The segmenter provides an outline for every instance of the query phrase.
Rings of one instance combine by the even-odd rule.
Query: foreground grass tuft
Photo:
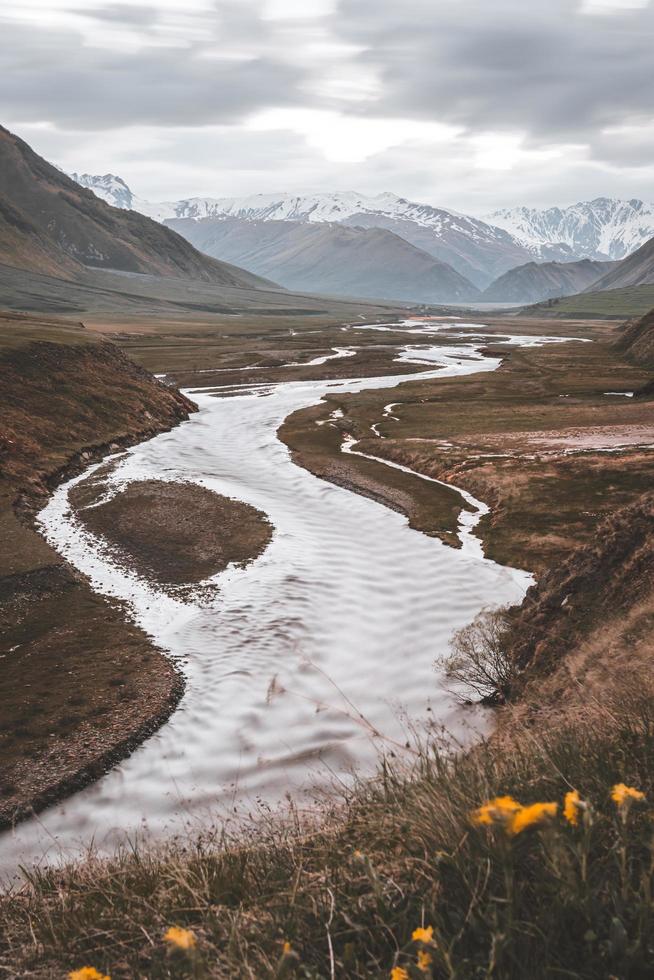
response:
[[[623,716],[610,731],[581,721],[546,738],[524,732],[510,751],[489,743],[470,755],[449,759],[426,747],[412,772],[384,765],[377,780],[360,785],[338,814],[328,815],[318,827],[302,827],[299,819],[266,825],[254,842],[197,840],[158,849],[128,848],[107,862],[94,857],[62,871],[34,871],[21,889],[0,899],[0,965],[7,976],[56,977],[87,967],[112,978],[235,977],[462,978],[651,978],[654,965],[654,936],[652,823],[654,720],[650,702],[644,701],[623,708]]]

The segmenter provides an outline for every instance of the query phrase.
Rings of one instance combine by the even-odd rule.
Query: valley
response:
[[[507,209],[484,220],[389,194],[342,192],[189,199],[151,206],[115,176],[65,175],[4,128],[0,132],[0,380],[0,600],[3,719],[0,731],[0,966],[9,976],[100,978],[337,976],[520,977],[524,962],[540,961],[546,977],[584,959],[576,978],[644,976],[651,951],[648,813],[626,809],[652,793],[651,685],[654,324],[648,303],[654,272],[649,205],[601,198],[562,209]],[[511,823],[495,825],[494,812],[514,798],[550,801],[511,805]],[[505,297],[511,309],[481,314],[465,307]]]

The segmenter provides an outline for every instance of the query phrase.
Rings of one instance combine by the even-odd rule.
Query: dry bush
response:
[[[461,701],[480,700],[486,703],[504,703],[509,694],[516,675],[516,669],[508,651],[510,624],[508,609],[502,608],[493,610],[482,610],[471,623],[456,633],[452,641],[450,653],[436,662],[454,685],[453,692]]]

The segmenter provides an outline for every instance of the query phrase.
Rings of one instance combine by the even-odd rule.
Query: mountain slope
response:
[[[199,253],[181,236],[136,212],[111,207],[34,153],[28,145],[0,126],[0,262],[20,268],[70,277],[83,272],[85,266],[161,276],[171,276],[225,285],[254,287],[270,285],[247,272],[224,265]]]
[[[654,309],[640,319],[628,321],[620,331],[618,338],[614,344],[615,350],[626,355],[631,360],[644,367],[650,368],[654,367]]]
[[[631,253],[654,235],[654,204],[635,199],[624,201],[601,197],[588,202],[581,202],[565,208],[536,209],[523,207],[495,211],[485,216],[485,220],[502,228],[528,247],[542,251],[543,245],[563,246],[570,251],[570,257],[619,260]]]
[[[593,261],[586,259],[577,262],[563,263],[556,262],[542,263],[531,262],[506,272],[491,284],[482,294],[482,300],[490,302],[532,303],[560,296],[575,294],[581,292],[613,269],[618,263]]]
[[[478,289],[454,269],[387,230],[350,227],[334,222],[305,223],[289,220],[249,220],[233,217],[215,217],[172,219],[166,222],[206,254],[243,265],[262,276],[273,278],[288,289],[309,290],[342,295],[357,295],[428,303],[472,301],[478,296]]]
[[[585,291],[598,291],[644,285],[654,283],[654,236],[630,255],[618,263],[616,267],[605,275]]]

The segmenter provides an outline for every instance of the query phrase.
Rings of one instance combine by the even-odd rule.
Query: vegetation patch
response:
[[[642,700],[622,701],[619,722],[612,727],[576,723],[540,740],[520,731],[510,748],[489,744],[464,757],[442,757],[434,747],[422,747],[411,770],[386,762],[377,780],[359,786],[341,808],[309,827],[300,817],[261,826],[254,841],[216,835],[154,849],[131,847],[107,862],[94,857],[65,869],[33,870],[23,885],[0,899],[0,962],[8,971],[41,979],[89,966],[115,980],[137,976],[234,978],[301,977],[474,978],[488,975],[517,980],[564,976],[586,980],[612,976],[642,979],[651,975],[653,956],[651,807],[654,735],[650,705]]]

